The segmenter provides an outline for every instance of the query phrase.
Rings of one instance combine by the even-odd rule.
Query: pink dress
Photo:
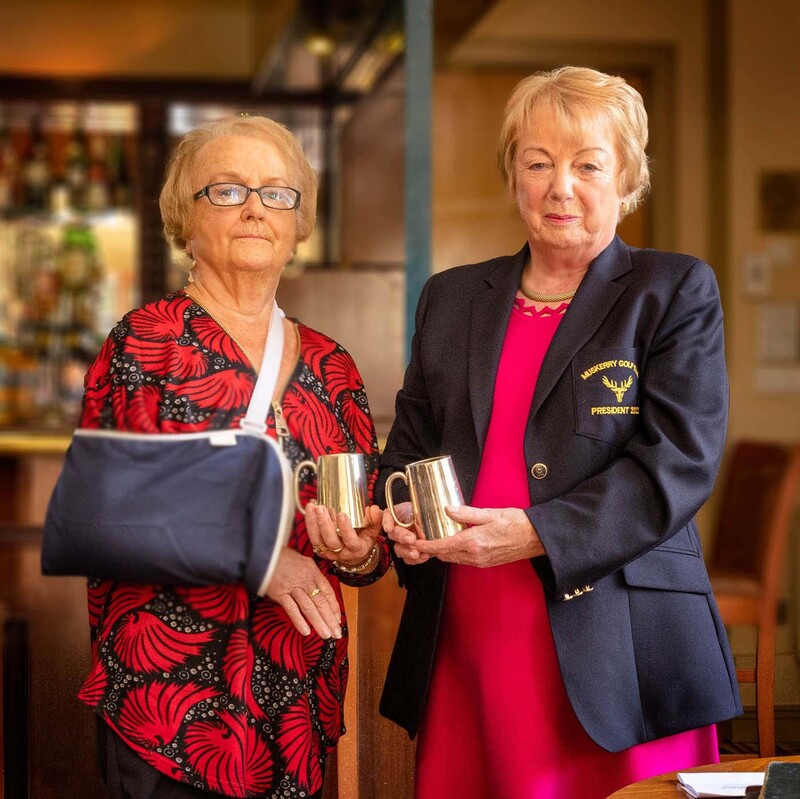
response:
[[[716,729],[711,726],[646,743],[615,754],[605,751],[589,738],[574,714],[561,679],[541,584],[527,559],[488,569],[450,565],[439,642],[428,700],[418,738],[416,799],[602,799],[629,783],[662,773],[718,761]],[[538,312],[517,298],[510,320],[496,378],[494,407],[472,503],[476,507],[528,507],[529,497],[522,441],[537,378],[545,354],[567,306]]]

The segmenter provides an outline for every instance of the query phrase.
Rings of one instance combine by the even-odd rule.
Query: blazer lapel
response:
[[[520,284],[521,274],[529,255],[527,244],[514,256],[502,260],[485,277],[486,289],[474,298],[472,309],[468,363],[468,380],[470,401],[479,451],[482,452],[488,429],[492,408],[495,381],[502,347],[517,288]]]
[[[542,364],[535,389],[531,410],[531,417],[536,413],[575,355],[596,332],[626,287],[624,283],[613,281],[631,270],[630,256],[626,246],[617,235],[612,242],[591,264],[555,334]]]

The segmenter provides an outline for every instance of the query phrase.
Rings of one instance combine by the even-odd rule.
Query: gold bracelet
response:
[[[360,563],[353,566],[347,565],[335,560],[332,561],[332,565],[338,570],[348,574],[358,574],[364,572],[375,561],[379,551],[379,545],[376,541],[365,560]]]

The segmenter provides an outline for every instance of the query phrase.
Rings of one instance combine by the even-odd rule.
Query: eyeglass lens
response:
[[[246,202],[252,189],[243,185],[228,183],[220,183],[207,186],[207,195],[212,204],[226,206],[241,205]],[[257,192],[263,204],[267,207],[282,210],[290,210],[296,206],[298,198],[298,192],[292,188],[276,186],[264,186],[258,188]]]

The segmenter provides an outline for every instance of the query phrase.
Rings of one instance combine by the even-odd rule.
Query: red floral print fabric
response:
[[[325,755],[343,733],[342,708],[348,668],[346,620],[341,641],[300,635],[278,603],[248,593],[241,584],[198,587],[134,585],[95,580],[89,583],[88,598],[94,665],[79,696],[149,764],[170,777],[225,796],[267,799],[305,796],[321,789]],[[145,433],[193,432],[237,427],[245,414],[258,375],[237,344],[204,309],[180,291],[128,314],[114,329],[86,377],[82,426]],[[363,384],[351,357],[331,339],[298,323],[300,355],[281,402],[290,435],[281,442],[292,465],[331,452],[361,452],[367,456],[370,493],[377,475],[377,445]],[[353,585],[370,584],[388,568],[387,543],[382,539],[378,569],[364,577],[337,574],[326,561],[317,561],[330,580],[344,613],[339,578]],[[288,545],[305,555],[314,556],[302,515],[297,513]],[[304,469],[299,494],[307,500],[316,494],[312,473]],[[271,410],[267,434],[277,437]]]

